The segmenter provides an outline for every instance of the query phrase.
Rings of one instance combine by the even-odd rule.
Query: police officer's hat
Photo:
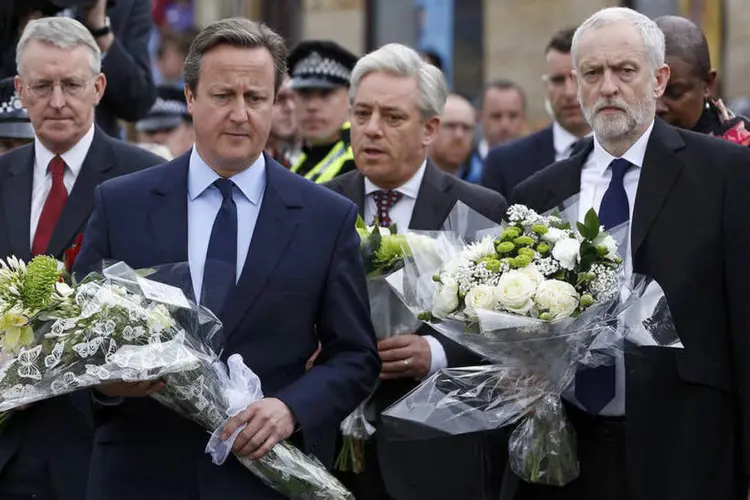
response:
[[[311,40],[302,42],[293,49],[288,60],[288,66],[291,78],[290,85],[292,89],[330,89],[349,85],[351,73],[357,61],[358,57],[335,42],[327,40]]]
[[[0,138],[25,139],[33,139],[35,135],[26,110],[23,106],[14,86],[14,77],[9,77],[0,80]]]
[[[154,104],[146,116],[142,119],[136,122],[135,127],[137,131],[146,133],[172,129],[177,127],[184,122],[191,122],[191,117],[188,111],[186,99],[183,91],[179,88],[172,86],[162,85],[157,87],[157,98]]]

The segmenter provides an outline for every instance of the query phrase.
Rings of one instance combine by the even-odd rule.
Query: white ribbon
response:
[[[217,362],[218,367],[217,372],[220,379],[223,394],[229,405],[226,412],[229,418],[224,421],[222,425],[213,432],[206,447],[205,452],[211,456],[214,464],[222,465],[231,452],[234,443],[239,433],[244,429],[245,425],[239,426],[225,442],[220,437],[229,419],[243,411],[252,403],[263,398],[260,379],[252,370],[245,365],[242,356],[238,354],[234,354],[228,358],[227,367]]]

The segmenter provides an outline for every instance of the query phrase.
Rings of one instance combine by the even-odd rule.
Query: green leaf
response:
[[[596,261],[598,257],[598,253],[595,247],[588,241],[581,242],[580,253],[580,267],[581,271],[587,271]]]
[[[356,218],[355,228],[360,229],[365,229],[368,227],[367,226],[363,218],[360,214],[357,214],[357,220]]]
[[[599,235],[600,229],[600,222],[596,212],[592,207],[586,214],[584,219],[585,223],[590,235],[589,239],[593,240]]]
[[[397,224],[394,224],[390,226],[389,229],[390,234],[395,235],[396,235],[398,231],[397,228]]]

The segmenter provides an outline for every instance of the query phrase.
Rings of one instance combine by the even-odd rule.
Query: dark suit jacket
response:
[[[750,289],[750,259],[746,256],[750,243],[750,196],[750,150],[721,140],[672,127],[657,119],[647,147],[636,197],[631,232],[634,272],[655,278],[664,290],[684,349],[633,348],[626,354],[627,448],[628,471],[633,500],[666,500],[745,499],[747,494],[750,451]],[[540,172],[519,185],[514,192],[512,200],[542,211],[551,209],[579,191],[581,169],[591,148],[591,143],[585,150]]]
[[[541,169],[555,162],[555,155],[552,126],[549,126],[535,133],[511,142],[494,147],[488,152],[482,173],[481,185],[494,190],[509,198],[515,186]]]
[[[102,101],[96,109],[96,118],[98,125],[110,135],[119,138],[121,128],[117,122],[118,118],[130,122],[134,122],[142,118],[148,113],[156,98],[156,92],[150,62],[148,43],[153,27],[151,12],[151,2],[147,0],[117,0],[116,5],[108,10],[115,39],[102,62],[102,71],[107,79],[107,86]]]
[[[391,430],[386,427],[379,426],[376,443],[382,475],[390,494],[398,500],[429,499],[433,500],[462,498],[481,499],[484,494],[484,444],[479,435],[438,438],[427,441],[402,441],[402,436],[390,436]],[[502,196],[483,187],[471,184],[443,172],[428,162],[409,226],[413,230],[439,230],[458,200],[491,220],[500,222],[508,205]],[[397,379],[381,382],[372,399],[378,415],[417,386],[419,380]],[[444,347],[449,367],[481,365],[481,359],[451,340],[443,336],[427,325],[423,325],[417,334],[434,336]],[[363,216],[365,195],[364,176],[357,170],[336,178],[325,185],[355,202]]]
[[[0,495],[9,488],[30,494],[39,494],[45,489],[52,489],[59,500],[80,500],[84,495],[93,430],[74,409],[67,396],[36,403],[12,418],[0,433]],[[89,151],[49,244],[48,253],[61,259],[64,252],[83,230],[93,207],[94,189],[102,181],[162,163],[162,159],[142,149],[111,138],[97,127]],[[34,145],[30,144],[0,156],[0,257],[4,258],[14,255],[26,261],[30,258],[30,214],[34,157]]]
[[[267,185],[243,273],[219,317],[224,325],[223,358],[238,352],[262,380],[264,394],[284,401],[296,417],[301,430],[293,436],[292,442],[319,457],[324,464],[331,465],[337,424],[359,405],[373,388],[380,369],[369,312],[366,284],[355,227],[356,209],[352,203],[293,174],[266,156]],[[282,498],[232,458],[218,468],[204,452],[209,434],[198,426],[148,398],[134,398],[107,409],[107,418],[99,420],[96,432],[88,499],[112,500],[137,498],[225,500]],[[105,183],[97,189],[94,210],[75,269],[92,269],[104,258],[123,261],[135,269],[188,261],[188,153],[162,166]],[[305,364],[321,342],[322,348],[318,364],[306,374]]]

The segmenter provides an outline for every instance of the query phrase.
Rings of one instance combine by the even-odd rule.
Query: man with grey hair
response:
[[[516,499],[667,500],[745,499],[750,475],[750,317],[750,263],[746,250],[750,244],[750,198],[746,193],[750,180],[750,151],[725,141],[673,127],[654,117],[657,103],[671,75],[665,62],[665,37],[654,21],[628,8],[608,8],[595,13],[578,28],[572,46],[580,103],[595,135],[581,152],[541,171],[515,188],[512,200],[543,212],[576,195],[580,197],[580,217],[593,206],[605,228],[627,226],[628,238],[621,245],[625,276],[644,275],[655,279],[665,292],[671,315],[685,349],[628,346],[612,366],[579,370],[566,396],[566,411],[577,433],[580,476],[565,487],[555,489],[522,483]]]
[[[423,61],[414,49],[398,44],[388,44],[358,60],[352,74],[350,92],[352,149],[358,170],[342,175],[326,185],[355,202],[367,224],[371,224],[376,218],[380,226],[419,230],[438,230],[459,200],[489,219],[499,222],[508,206],[502,196],[485,188],[467,183],[441,171],[427,159],[428,150],[437,135],[448,92],[444,76],[438,68]],[[416,332],[379,340],[378,349],[382,363],[381,382],[369,403],[375,427],[380,429],[366,445],[365,473],[341,475],[358,500],[397,500],[485,498],[483,471],[483,450],[480,436],[460,436],[425,440],[398,441],[389,439],[388,429],[381,427],[380,413],[415,387],[420,381],[444,367],[475,365],[481,362],[465,350],[425,325]]]
[[[224,360],[236,353],[260,377],[263,395],[216,430],[233,453],[219,468],[205,452],[209,436],[204,428],[146,397],[164,387],[160,382],[139,384],[119,383],[97,386],[90,400],[97,425],[88,493],[88,500],[174,499],[213,500],[280,500],[284,498],[236,460],[238,455],[252,461],[263,459],[278,443],[286,440],[330,467],[334,459],[335,434],[338,424],[363,401],[375,385],[380,367],[368,310],[366,284],[355,226],[357,210],[353,203],[289,171],[264,153],[272,124],[274,101],[286,75],[286,48],[283,38],[266,26],[242,17],[215,21],[198,34],[187,57],[184,69],[187,103],[194,122],[195,144],[191,151],[166,164],[100,185],[75,271],[85,273],[104,259],[120,260],[137,269],[187,261],[187,276],[169,276],[187,285],[186,294],[215,313],[224,327],[214,345]],[[306,362],[320,344],[321,350],[315,366],[306,371]]]
[[[62,259],[64,253],[84,230],[94,202],[94,189],[102,181],[161,163],[162,159],[135,146],[111,138],[94,124],[94,112],[106,87],[106,79],[100,71],[99,49],[89,31],[76,20],[52,17],[31,21],[26,27],[17,46],[18,75],[15,79],[15,87],[36,133],[35,141],[0,157],[0,190],[3,200],[0,210],[0,258],[6,258],[12,255],[27,261],[35,255],[46,254]],[[5,425],[0,434],[0,498],[84,499],[93,431],[73,407],[67,396],[34,404]]]

